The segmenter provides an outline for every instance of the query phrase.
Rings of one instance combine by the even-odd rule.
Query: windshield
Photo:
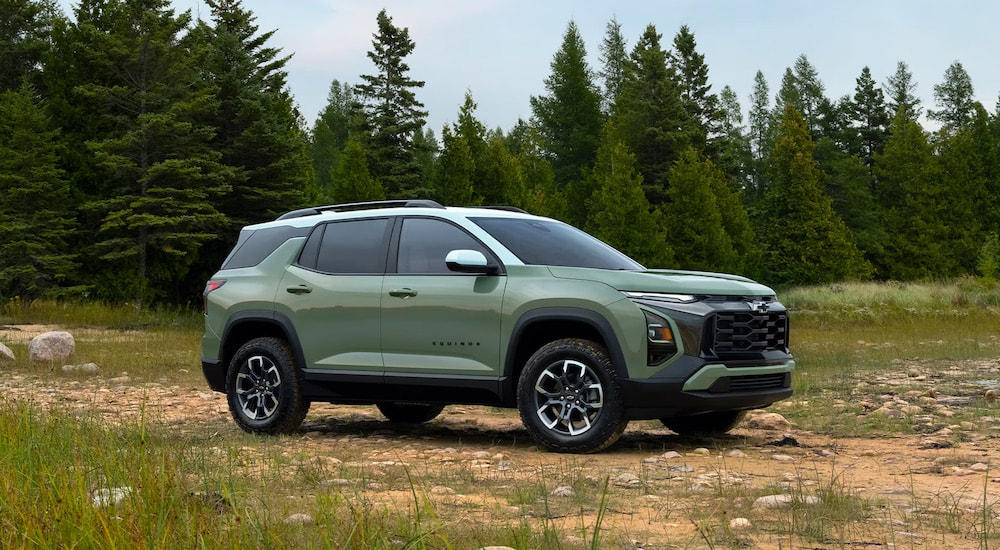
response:
[[[564,223],[546,220],[513,218],[474,217],[470,219],[500,242],[525,264],[593,268],[613,270],[643,270],[642,266],[624,254],[586,233]]]

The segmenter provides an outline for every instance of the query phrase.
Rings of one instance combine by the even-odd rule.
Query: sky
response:
[[[728,84],[736,93],[746,114],[756,72],[760,69],[769,85],[773,104],[784,71],[803,53],[812,62],[831,100],[853,93],[858,75],[868,65],[876,82],[883,85],[901,60],[909,66],[924,111],[935,108],[933,90],[951,63],[960,62],[971,77],[976,97],[992,114],[1000,92],[1000,69],[995,60],[1000,48],[1000,33],[993,28],[1000,15],[1000,3],[987,0],[825,0],[623,0],[619,2],[567,0],[244,0],[244,6],[255,14],[261,31],[276,30],[270,44],[293,56],[287,66],[289,88],[310,127],[325,104],[332,80],[354,84],[375,69],[365,53],[371,49],[378,11],[385,8],[397,27],[407,27],[416,49],[406,58],[412,78],[427,83],[415,93],[429,113],[428,124],[439,136],[442,125],[454,123],[467,90],[478,104],[476,115],[488,128],[510,129],[519,119],[531,116],[530,97],[546,94],[544,83],[569,22],[574,20],[585,42],[591,69],[600,70],[599,47],[612,17],[619,21],[630,51],[648,24],[654,24],[666,49],[682,24],[690,28],[709,68],[709,81],[715,94]],[[171,0],[174,8],[208,20],[211,12],[201,0]],[[74,2],[62,0],[64,9]]]

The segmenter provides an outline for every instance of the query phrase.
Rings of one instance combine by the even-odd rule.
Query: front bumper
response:
[[[713,411],[761,408],[792,396],[791,377],[795,369],[794,359],[780,364],[773,365],[730,367],[723,364],[706,364],[690,376],[683,378],[660,376],[647,379],[630,379],[621,382],[621,388],[628,418],[633,420],[656,419],[671,416],[683,416]]]

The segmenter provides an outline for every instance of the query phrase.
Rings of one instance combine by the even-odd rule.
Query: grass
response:
[[[475,460],[445,460],[463,453],[465,442],[424,442],[404,434],[391,435],[394,444],[375,453],[363,433],[339,439],[337,435],[260,438],[242,434],[220,419],[186,427],[165,423],[153,409],[115,421],[57,406],[0,399],[0,548],[43,547],[87,547],[458,548],[505,545],[515,548],[632,548],[632,539],[651,541],[646,547],[689,548],[767,547],[764,540],[786,547],[850,547],[848,543],[891,542],[900,547],[962,546],[985,548],[1000,546],[998,513],[990,476],[970,477],[967,488],[926,493],[913,486],[905,506],[857,490],[836,461],[826,468],[797,466],[795,479],[783,485],[763,484],[752,474],[741,475],[739,459],[723,459],[715,472],[671,470],[663,464],[606,466],[594,457],[541,457],[537,464],[516,464],[517,472],[497,469],[504,443],[480,460],[492,467],[478,468]],[[773,408],[804,430],[836,437],[890,438],[898,434],[929,434],[943,427],[965,425],[954,439],[996,433],[1000,408],[982,396],[995,378],[1000,339],[996,328],[1000,290],[971,280],[931,284],[850,284],[788,290],[780,296],[792,314],[792,346],[798,365],[794,398]],[[199,312],[166,310],[137,313],[129,306],[10,301],[0,305],[0,325],[38,324],[65,326],[77,335],[77,362],[97,362],[103,378],[128,376],[127,384],[205,389],[197,354],[202,320]],[[6,342],[22,360],[0,367],[6,374],[31,376],[41,388],[49,380],[86,382],[86,377],[61,372],[58,365],[28,363],[25,342]],[[778,493],[799,496],[788,508],[760,511],[751,506],[758,497]],[[93,504],[101,490],[120,490],[121,502],[102,506]],[[873,414],[888,396],[900,403],[897,415]],[[728,522],[738,516],[752,519],[753,532],[733,531]],[[615,485],[617,474],[634,470],[641,482],[634,486]],[[481,415],[517,422],[516,413],[481,408]],[[458,446],[435,461],[427,446]],[[553,489],[565,485],[574,488],[573,497],[552,496]],[[920,531],[927,540],[900,538],[900,530]],[[309,514],[312,522],[286,523],[293,514]],[[818,506],[803,503],[807,496],[820,497]],[[489,447],[489,436],[470,444]],[[613,449],[600,458],[627,455]],[[706,442],[713,454],[726,450]],[[947,402],[948,417],[936,407]],[[748,444],[734,438],[723,445]],[[340,460],[320,460],[331,452]],[[639,441],[658,452],[656,443]],[[957,453],[953,465],[965,464]]]

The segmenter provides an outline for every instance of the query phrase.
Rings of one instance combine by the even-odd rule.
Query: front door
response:
[[[383,283],[382,304],[382,352],[386,377],[409,376],[426,379],[425,384],[439,378],[444,384],[459,377],[481,377],[492,380],[500,375],[500,321],[502,300],[507,276],[466,274],[449,271],[445,263],[447,252],[458,249],[479,250],[494,262],[493,254],[476,239],[459,227],[443,220],[430,218],[403,218],[400,232],[394,274],[391,265]]]

